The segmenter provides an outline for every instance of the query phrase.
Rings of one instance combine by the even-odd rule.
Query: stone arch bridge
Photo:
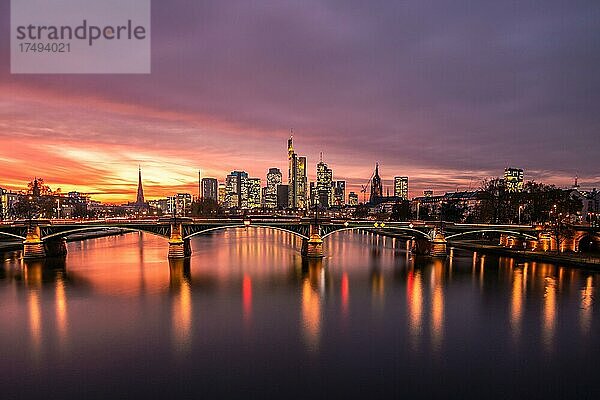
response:
[[[417,253],[435,256],[445,256],[447,240],[487,232],[501,234],[501,243],[508,237],[524,241],[538,240],[541,232],[536,227],[524,225],[500,225],[460,224],[416,221],[408,222],[383,222],[368,220],[349,220],[302,218],[251,218],[196,219],[188,218],[171,218],[147,220],[54,221],[50,220],[33,220],[29,222],[17,222],[0,225],[0,236],[10,237],[23,241],[23,258],[42,258],[48,256],[66,255],[65,237],[76,233],[111,228],[118,228],[130,231],[140,231],[164,237],[169,243],[168,258],[183,258],[191,255],[190,239],[195,236],[226,229],[257,227],[288,232],[302,239],[302,255],[308,257],[323,257],[323,240],[336,232],[352,230],[370,231],[382,234],[393,233],[413,240],[413,250]]]

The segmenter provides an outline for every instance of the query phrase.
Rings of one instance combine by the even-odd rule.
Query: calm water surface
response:
[[[186,397],[237,398],[242,396],[289,398],[357,397],[470,398],[600,398],[600,308],[597,304],[599,273],[540,263],[528,263],[455,249],[445,262],[414,258],[405,252],[405,242],[357,233],[337,233],[326,240],[326,259],[305,263],[299,255],[300,241],[285,232],[240,228],[192,240],[194,255],[189,261],[168,262],[166,240],[146,234],[133,234],[69,243],[66,261],[24,262],[18,252],[4,254],[0,271],[0,398],[167,398]]]

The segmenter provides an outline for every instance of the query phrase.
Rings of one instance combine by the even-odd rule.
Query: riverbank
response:
[[[503,247],[496,245],[464,241],[449,241],[447,246],[481,252],[511,257],[519,259],[548,262],[586,268],[600,269],[600,258],[574,253],[564,253],[544,252],[528,250],[517,250]]]
[[[556,263],[570,266],[596,269],[600,269],[600,257],[587,256],[577,253],[562,253],[546,252],[527,250],[517,250],[504,247],[497,245],[472,241],[462,241],[452,240],[448,242],[448,247],[452,247],[498,255],[512,257],[517,259]],[[404,240],[408,239],[406,234],[400,234],[380,229],[368,229],[367,231],[388,237]]]

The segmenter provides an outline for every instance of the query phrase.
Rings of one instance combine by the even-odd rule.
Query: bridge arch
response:
[[[80,228],[70,229],[65,231],[53,233],[42,237],[41,240],[45,241],[52,238],[67,236],[74,233],[89,231],[97,231],[103,229],[119,229],[123,231],[132,232],[141,232],[148,233],[168,240],[168,236],[162,235],[158,233],[151,230],[147,230],[138,228],[127,227],[121,226],[112,226],[89,226]]]
[[[386,227],[385,230],[396,230],[400,231],[413,232],[418,234],[424,238],[428,240],[432,240],[432,237],[427,233],[412,228],[406,227]],[[335,233],[344,231],[357,230],[374,229],[370,227],[352,226],[354,227],[346,227],[334,230],[329,232],[322,236],[323,239]]]
[[[533,240],[537,240],[538,238],[532,235],[521,232],[507,230],[489,229],[479,229],[481,230],[476,230],[458,233],[447,236],[446,237],[447,240],[450,239],[465,235],[472,234],[489,232],[498,233],[506,233],[527,238]]]
[[[240,228],[259,228],[275,230],[290,233],[303,239],[309,239],[309,237],[293,230],[281,227],[257,224],[253,223],[253,224],[247,226],[243,224],[236,224],[220,226],[213,227],[201,230],[202,231],[195,232],[183,238],[185,239],[189,239],[195,236],[203,235],[204,234],[221,230],[225,230],[231,228],[237,229]]]
[[[6,236],[19,239],[24,240],[27,238],[19,235],[4,232],[0,232],[0,236]]]
[[[600,253],[600,234],[596,234],[591,232],[588,232],[579,238],[577,244],[577,249],[581,252],[587,252]]]

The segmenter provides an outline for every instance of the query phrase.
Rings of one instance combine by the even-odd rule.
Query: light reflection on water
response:
[[[141,383],[151,379],[190,379],[190,384],[172,389],[190,394],[211,392],[216,396],[241,394],[246,387],[269,392],[276,381],[285,395],[314,392],[326,393],[333,384],[352,395],[359,384],[372,389],[374,394],[405,393],[433,396],[459,389],[451,378],[429,386],[427,374],[469,374],[475,382],[465,397],[495,394],[512,396],[535,387],[546,387],[550,395],[556,382],[576,384],[592,376],[600,350],[595,341],[600,334],[595,298],[597,273],[452,249],[447,260],[432,260],[409,255],[404,241],[355,232],[335,233],[325,242],[325,260],[303,260],[298,253],[300,242],[288,233],[258,229],[238,229],[192,240],[193,258],[167,261],[167,245],[162,239],[141,233],[70,243],[67,260],[22,261],[15,252],[7,254],[0,272],[0,376],[10,384],[8,394],[35,397],[40,386],[64,396],[76,394],[66,382],[84,372],[101,372],[86,384],[108,396],[124,392],[137,395],[154,387]],[[505,387],[501,379],[484,371],[509,368],[513,365],[534,367],[519,370],[517,386]],[[313,377],[313,389],[306,389],[304,381]],[[59,379],[52,372],[61,371]]]

